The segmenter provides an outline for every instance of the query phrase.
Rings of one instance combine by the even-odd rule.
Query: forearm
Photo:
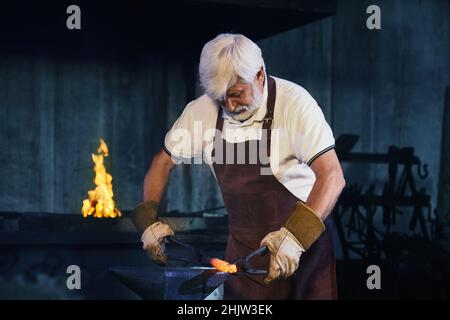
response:
[[[156,154],[148,171],[145,176],[143,188],[143,202],[152,201],[158,203],[160,202],[166,188],[168,181],[170,172],[174,165],[169,155],[168,155],[162,150]]]
[[[134,209],[131,215],[131,218],[137,229],[141,234],[150,226],[158,221],[158,207],[167,184],[170,171],[174,165],[171,158],[166,152],[162,150],[153,158],[151,166],[146,175],[144,180],[143,195],[143,201],[136,207]]]
[[[308,198],[306,204],[309,207],[320,217],[322,221],[330,214],[334,207],[341,192],[345,185],[345,181],[343,177],[342,172],[337,170],[332,172],[316,176],[316,180]]]

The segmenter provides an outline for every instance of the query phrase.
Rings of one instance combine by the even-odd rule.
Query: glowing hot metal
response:
[[[231,264],[227,262],[217,258],[211,258],[210,261],[210,263],[213,267],[222,272],[232,273],[236,273],[237,272],[237,268],[236,264]]]

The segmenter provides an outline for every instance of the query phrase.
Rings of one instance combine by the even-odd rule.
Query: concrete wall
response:
[[[450,4],[447,0],[439,1],[389,1],[375,1],[381,8],[382,30],[370,31],[365,26],[365,9],[374,1],[338,1],[338,13],[333,20],[333,60],[332,121],[335,134],[348,133],[361,134],[360,140],[354,150],[366,152],[385,152],[390,144],[402,147],[414,146],[416,154],[429,166],[429,178],[421,183],[433,197],[433,206],[436,206],[442,120],[445,86],[450,83]],[[348,174],[362,181],[385,181],[387,170],[382,165],[365,172],[358,166],[347,167]]]
[[[333,18],[326,18],[326,19],[304,26],[258,42],[262,49],[268,72],[273,75],[290,80],[302,86],[311,93],[322,109],[328,121],[331,121],[332,109],[332,34]]]
[[[3,55],[0,59],[0,136],[1,179],[0,188],[0,211],[25,211],[71,213],[80,212],[82,199],[87,196],[87,190],[93,187],[93,177],[91,153],[96,151],[99,139],[103,137],[110,147],[110,157],[106,164],[113,176],[113,183],[120,208],[128,208],[140,200],[141,181],[153,153],[159,148],[166,124],[166,73],[164,61],[156,57],[123,64],[119,61],[104,61],[32,56]]]

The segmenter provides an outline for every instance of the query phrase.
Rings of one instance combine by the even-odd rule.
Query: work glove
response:
[[[153,224],[146,229],[142,235],[143,249],[147,251],[150,257],[156,262],[160,264],[167,264],[167,257],[164,251],[165,248],[164,243],[164,237],[169,236],[175,235],[173,229],[167,224],[158,221]]]
[[[163,264],[167,263],[167,258],[164,252],[164,239],[166,236],[173,235],[174,231],[169,225],[162,222],[157,217],[158,213],[159,203],[152,201],[148,201],[140,204],[134,209],[131,215],[131,218],[136,228],[141,234],[141,239],[143,243],[143,249],[148,251],[148,253],[151,259],[158,263]]]
[[[292,233],[283,227],[279,230],[267,234],[261,242],[261,246],[267,246],[271,254],[269,268],[268,276],[264,279],[264,283],[267,285],[272,281],[278,278],[286,278],[293,274],[298,268],[300,256],[305,250],[298,240],[294,237]]]
[[[285,226],[279,230],[269,233],[261,242],[261,246],[266,245],[271,253],[268,276],[263,280],[267,286],[272,281],[278,278],[285,278],[291,275],[297,270],[301,254],[307,250],[319,237],[325,231],[325,227],[321,219],[316,215],[312,209],[307,206],[302,202],[298,202],[293,212],[291,213]]]

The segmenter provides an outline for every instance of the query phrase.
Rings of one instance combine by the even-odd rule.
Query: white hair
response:
[[[262,57],[261,49],[252,41],[246,37],[240,34],[232,34],[227,33],[219,35],[210,41],[206,43],[201,52],[199,68],[199,74],[200,84],[208,96],[215,100],[220,100],[225,98],[226,92],[229,88],[236,84],[240,78],[247,83],[253,83],[254,78],[259,71],[261,67],[265,67],[264,61]]]

